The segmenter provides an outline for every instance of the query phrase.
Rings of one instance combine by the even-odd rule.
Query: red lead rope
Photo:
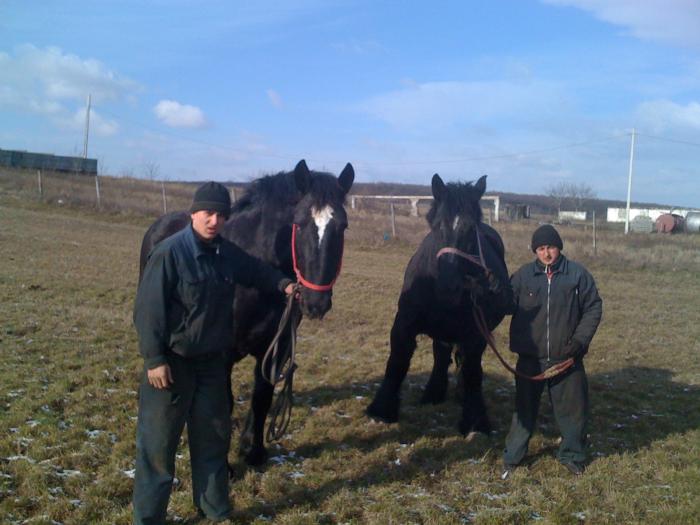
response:
[[[315,291],[322,292],[330,291],[331,290],[339,275],[342,267],[342,261],[344,246],[344,237],[341,237],[341,251],[336,274],[330,283],[325,285],[314,284],[304,278],[298,266],[296,251],[296,233],[298,228],[298,224],[293,224],[292,227],[292,241],[291,239],[292,249],[293,268],[297,277],[297,281],[305,287]]]

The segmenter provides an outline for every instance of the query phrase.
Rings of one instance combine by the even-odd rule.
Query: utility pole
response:
[[[87,98],[86,116],[85,125],[84,143],[83,158],[87,158],[88,150],[89,123],[90,119],[91,99],[91,94],[89,94]]]
[[[634,150],[635,140],[635,128],[633,128],[632,133],[630,153],[628,183],[627,196],[626,209],[625,230],[625,234],[629,234],[630,213],[631,191],[632,180],[633,170]]]

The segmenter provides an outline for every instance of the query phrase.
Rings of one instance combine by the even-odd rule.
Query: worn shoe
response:
[[[566,462],[562,462],[562,465],[567,468],[568,471],[575,476],[579,476],[583,474],[585,470],[585,466],[583,463],[572,461],[568,461]]]
[[[504,463],[503,465],[503,469],[501,475],[501,480],[505,480],[509,478],[513,472],[518,466],[517,464],[512,464]]]

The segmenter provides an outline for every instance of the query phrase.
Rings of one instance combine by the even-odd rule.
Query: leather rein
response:
[[[472,312],[475,324],[477,328],[502,365],[515,376],[534,381],[542,381],[550,379],[562,373],[574,365],[574,359],[570,358],[554,365],[537,375],[533,376],[526,375],[508,364],[498,351],[493,333],[489,330],[483,309],[478,305],[474,294],[472,294],[472,301],[473,305]],[[481,241],[481,233],[476,225],[475,227],[478,248],[479,252],[478,257],[475,256],[453,247],[444,247],[437,252],[436,258],[446,254],[452,254],[460,257],[482,268],[488,277],[492,272],[486,265],[483,253]]]
[[[301,320],[301,313],[296,298],[302,286],[318,292],[326,292],[331,290],[341,271],[344,246],[344,236],[341,246],[341,253],[335,277],[328,284],[322,285],[313,283],[304,278],[298,266],[296,250],[296,237],[298,225],[293,223],[291,245],[293,267],[297,280],[291,295],[287,297],[286,305],[280,320],[277,331],[264,355],[261,365],[261,373],[263,378],[274,387],[280,382],[284,383],[271,407],[269,415],[270,419],[266,435],[266,439],[268,443],[279,440],[285,433],[290,422],[293,403],[293,377],[297,366],[295,362],[296,354],[296,333]],[[290,328],[290,340],[287,348],[281,349],[279,342],[288,324]],[[269,373],[264,372],[269,367]]]

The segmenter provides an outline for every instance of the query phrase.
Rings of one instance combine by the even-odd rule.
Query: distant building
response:
[[[97,159],[93,159],[70,156],[64,156],[32,152],[0,149],[0,167],[5,167],[29,169],[37,169],[85,174],[90,175],[97,175]]]
[[[637,217],[649,217],[653,223],[661,215],[671,213],[685,217],[691,209],[668,208],[658,209],[652,209],[630,208],[630,221],[634,220]],[[607,222],[625,222],[626,218],[626,208],[613,208],[611,207],[607,209]]]
[[[585,221],[587,218],[587,211],[558,211],[558,219],[561,221],[572,220]]]

